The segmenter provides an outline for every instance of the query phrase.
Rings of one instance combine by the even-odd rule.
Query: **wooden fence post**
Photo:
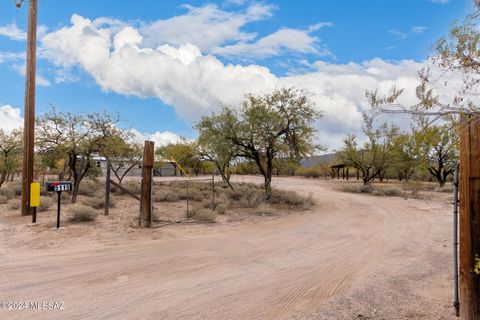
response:
[[[110,186],[111,173],[110,162],[107,158],[106,164],[107,168],[106,172],[105,191],[105,204],[104,215],[109,215],[110,201],[111,184]]]
[[[150,227],[152,216],[152,178],[154,159],[154,142],[150,141],[145,141],[144,152],[143,157],[142,180],[141,213],[141,226],[146,227]]]
[[[477,119],[469,117],[461,120],[466,123],[460,129],[460,243],[460,254],[459,261],[460,265],[459,284],[460,310],[461,319],[470,320],[480,320],[480,269],[480,238],[480,123]]]

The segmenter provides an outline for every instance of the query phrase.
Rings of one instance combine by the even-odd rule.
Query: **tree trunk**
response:
[[[83,155],[81,158],[80,167],[78,171],[75,169],[73,176],[74,176],[74,189],[72,193],[72,196],[71,203],[76,203],[77,198],[79,190],[80,183],[82,178],[83,178],[83,175],[81,174],[84,169],[85,163],[85,158]]]
[[[2,171],[2,172],[0,176],[0,187],[2,186],[6,179],[6,170]]]

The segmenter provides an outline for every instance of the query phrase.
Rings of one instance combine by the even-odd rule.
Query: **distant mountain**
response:
[[[313,156],[302,159],[300,162],[303,167],[312,167],[320,163],[328,162],[334,159],[334,158],[336,154],[335,153],[332,153],[328,154],[316,156]]]

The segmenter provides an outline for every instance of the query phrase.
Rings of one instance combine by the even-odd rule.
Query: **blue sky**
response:
[[[173,138],[171,133],[190,138],[196,137],[192,126],[201,116],[217,110],[221,103],[236,104],[246,92],[262,93],[279,86],[293,85],[312,92],[314,101],[326,117],[318,123],[320,141],[331,146],[337,145],[346,131],[358,132],[360,112],[365,108],[363,97],[365,89],[375,87],[384,88],[394,82],[414,89],[416,73],[426,59],[435,40],[447,33],[450,22],[461,19],[470,8],[467,0],[337,1],[264,1],[260,2],[241,0],[217,1],[124,1],[112,0],[92,1],[40,0],[38,5],[39,43],[37,102],[37,112],[46,111],[50,103],[65,111],[85,112],[106,110],[120,112],[122,119],[121,126],[134,128],[149,138],[160,140]],[[24,35],[27,19],[27,2],[17,11],[13,0],[0,1],[0,108],[0,127],[9,128],[19,117],[17,109],[23,106],[24,84],[23,74],[25,47]],[[406,96],[406,103],[413,99]]]

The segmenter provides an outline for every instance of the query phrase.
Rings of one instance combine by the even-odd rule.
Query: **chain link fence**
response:
[[[152,210],[153,221],[157,223],[180,222],[188,221],[200,209],[215,210],[215,180],[213,176],[210,178],[190,178],[171,180],[154,180],[152,190],[153,212]]]

